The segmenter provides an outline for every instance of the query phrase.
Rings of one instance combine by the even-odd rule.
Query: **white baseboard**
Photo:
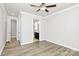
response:
[[[21,45],[23,45],[28,44],[33,42],[26,42],[28,43],[21,42],[20,41]]]
[[[4,45],[0,51],[0,55],[1,55],[5,46]]]
[[[44,40],[57,44],[58,45],[59,45],[63,46],[76,51],[79,51],[79,49],[71,47],[67,45],[65,45],[55,42],[45,39]]]
[[[2,49],[0,49],[0,55],[1,55],[4,49],[6,42],[5,40],[5,43],[2,47]]]

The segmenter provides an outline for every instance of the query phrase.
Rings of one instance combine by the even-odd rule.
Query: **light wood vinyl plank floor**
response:
[[[21,46],[20,43],[19,45],[17,40],[16,42],[18,43],[14,44],[13,45],[11,41],[11,43],[7,43],[3,51],[2,56],[70,56],[79,55],[79,52],[73,50],[59,45],[53,43],[43,40],[44,41],[39,41],[27,44]],[[15,41],[13,42],[14,43],[15,43]],[[11,45],[10,46],[10,44],[11,44]],[[76,53],[77,53],[77,54],[76,55]]]

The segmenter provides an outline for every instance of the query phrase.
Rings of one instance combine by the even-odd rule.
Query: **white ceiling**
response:
[[[66,8],[68,8],[72,6],[76,5],[76,3],[46,3],[46,5],[50,5],[55,4],[58,6],[52,8],[48,8],[49,12],[47,13],[48,12],[43,12],[41,11],[37,12],[35,11],[39,8],[35,7],[31,7],[30,4],[38,5],[39,7],[40,3],[4,3],[5,7],[7,11],[8,15],[18,16],[18,15],[20,11],[24,11],[30,13],[42,16],[46,16],[55,12],[62,10]]]

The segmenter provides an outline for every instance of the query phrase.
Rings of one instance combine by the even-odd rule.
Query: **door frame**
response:
[[[39,42],[41,37],[40,35],[41,31],[40,19],[33,19],[32,24],[32,42],[34,38],[34,20],[38,20],[39,22]]]
[[[16,20],[17,23],[18,21],[18,17],[11,16],[7,16],[7,40],[5,41],[11,41],[10,37],[11,39],[11,20]],[[16,32],[16,36],[17,38],[17,34]],[[17,28],[15,29],[17,30]],[[16,25],[16,27],[17,27],[17,26]],[[19,31],[17,31],[17,32],[18,32]]]

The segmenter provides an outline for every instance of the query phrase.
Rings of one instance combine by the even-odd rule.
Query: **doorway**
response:
[[[9,41],[11,41],[8,46],[9,48],[13,48],[19,46],[20,46],[20,42],[21,41],[17,40],[17,20],[15,19],[11,19],[11,40]]]
[[[39,36],[40,38],[39,33],[40,35],[39,30],[39,20],[35,19],[33,21],[33,39],[34,37],[33,42],[39,41]]]

